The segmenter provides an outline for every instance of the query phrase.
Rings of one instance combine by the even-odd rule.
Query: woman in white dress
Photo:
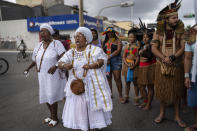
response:
[[[48,123],[48,127],[53,127],[57,125],[58,121],[57,110],[58,105],[57,102],[61,100],[65,97],[64,88],[66,84],[66,79],[61,70],[57,69],[57,66],[55,65],[58,61],[60,57],[62,57],[65,52],[65,50],[61,42],[57,40],[53,40],[52,36],[53,32],[54,32],[52,27],[48,24],[45,23],[40,26],[40,35],[42,39],[42,40],[34,49],[32,57],[33,62],[31,64],[25,71],[29,72],[30,69],[35,66],[38,73],[39,87],[39,92],[40,104],[45,103],[46,103],[49,109],[51,116],[43,120],[43,123]]]
[[[92,40],[92,33],[88,28],[84,27],[79,27],[75,33],[75,37],[76,47],[75,49],[71,49],[67,52],[64,55],[58,62],[58,68],[63,69],[69,70],[69,76],[68,81],[65,88],[66,96],[66,102],[64,106],[62,118],[64,127],[71,128],[77,130],[83,130],[83,131],[99,129],[106,127],[112,123],[111,121],[112,115],[111,116],[112,107],[111,92],[105,74],[105,68],[107,61],[107,56],[100,47],[92,46],[89,44]],[[78,79],[82,79],[84,84],[85,91],[78,95],[75,91],[71,89],[73,81]]]

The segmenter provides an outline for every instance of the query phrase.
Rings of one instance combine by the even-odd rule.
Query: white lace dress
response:
[[[64,106],[62,118],[63,120],[63,126],[69,128],[75,129],[79,129],[85,131],[89,129],[93,129],[98,128],[100,129],[106,127],[112,123],[111,121],[112,115],[111,116],[112,105],[111,94],[109,86],[106,78],[104,74],[104,69],[105,67],[98,69],[89,69],[87,75],[83,81],[85,84],[85,93],[81,95],[77,95],[73,94],[70,88],[70,83],[71,85],[72,80],[76,79],[73,74],[71,69],[70,71],[69,69],[69,75],[68,82],[67,82],[65,90],[66,94],[66,101]],[[78,52],[75,48],[70,50],[60,59],[61,62],[70,63],[71,63],[73,58],[72,54],[73,50],[74,50],[75,53],[74,58],[74,67],[77,77],[81,78],[83,74],[84,70],[82,69],[83,65],[88,63],[88,58],[87,58],[89,50],[90,50],[89,46],[87,46],[86,50],[82,52]],[[104,59],[105,63],[107,62],[107,57],[105,53],[98,47],[92,46],[91,49],[91,57],[90,64],[97,60],[98,59]]]
[[[57,56],[62,54],[65,50],[61,42],[57,40],[53,40],[49,45],[44,54],[40,70],[40,72],[38,72],[39,88],[39,93],[40,103],[47,103],[52,104],[58,101],[63,99],[65,96],[64,90],[66,83],[66,77],[64,73],[62,73],[58,68],[53,75],[48,73],[48,70],[57,63],[58,59]],[[32,57],[32,60],[36,62],[37,67],[39,70],[41,59],[41,58],[44,52],[43,44],[41,41],[34,49]]]

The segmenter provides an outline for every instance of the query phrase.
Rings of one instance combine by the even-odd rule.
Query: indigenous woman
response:
[[[42,24],[40,27],[40,33],[42,40],[34,49],[32,57],[33,62],[32,63],[25,71],[29,71],[35,65],[38,73],[39,87],[40,104],[45,103],[46,103],[48,107],[51,114],[51,116],[43,120],[44,123],[48,123],[48,126],[52,127],[56,126],[58,122],[57,109],[58,105],[57,102],[63,99],[65,95],[63,91],[66,83],[66,78],[57,67],[55,64],[57,63],[59,58],[65,53],[65,50],[61,42],[57,40],[52,40],[52,35],[54,32],[53,28],[48,24]]]
[[[197,35],[197,25],[195,25],[190,29],[188,31],[187,42],[185,46],[185,56],[184,60],[185,76],[185,86],[187,87],[188,91],[188,105],[193,108],[194,113],[195,123],[191,126],[186,128],[185,131],[192,131],[197,130],[197,74],[196,70],[197,64],[197,39],[196,41]]]
[[[102,48],[102,41],[98,39],[98,33],[96,29],[92,28],[91,27],[91,31],[93,36],[92,45]]]
[[[151,51],[151,47],[150,43],[152,36],[153,32],[149,32],[152,31],[144,28],[143,27],[142,33],[143,31],[143,43],[140,49],[139,50],[139,71],[138,78],[137,82],[140,89],[141,94],[144,99],[144,103],[139,107],[141,107],[145,110],[146,110],[150,109],[152,100],[153,99],[154,91],[154,82],[155,66],[156,60],[154,56]],[[148,89],[148,95],[147,93],[145,87],[146,89],[146,85]]]
[[[116,35],[116,31],[111,27],[109,27],[101,34],[106,35],[105,38],[103,45],[104,52],[108,55],[107,75],[107,76],[111,91],[112,91],[112,73],[114,77],[114,79],[118,89],[119,97],[121,103],[125,103],[125,101],[122,95],[122,86],[121,75],[122,61],[121,52],[122,48],[122,44],[121,42]]]
[[[107,62],[107,57],[101,48],[91,45],[92,39],[92,33],[88,28],[84,27],[80,27],[75,31],[75,36],[76,48],[72,49],[65,53],[65,54],[60,60],[58,66],[59,68],[69,70],[69,76],[68,81],[65,88],[66,96],[67,97],[66,102],[64,106],[62,118],[63,120],[63,126],[71,129],[87,131],[88,130],[100,129],[106,127],[112,123],[111,120],[112,103],[110,90],[105,74],[105,66]]]
[[[125,102],[127,102],[129,101],[129,97],[130,85],[133,80],[135,95],[134,101],[135,99],[136,104],[138,103],[139,95],[139,90],[137,86],[137,75],[138,55],[138,49],[139,45],[136,39],[136,37],[137,29],[130,29],[128,33],[128,39],[129,45],[126,46],[123,55],[123,62],[122,74],[125,78],[126,83],[126,87],[125,91],[126,95]]]

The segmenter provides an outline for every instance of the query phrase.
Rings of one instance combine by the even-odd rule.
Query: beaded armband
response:
[[[160,43],[160,41],[158,40],[152,40],[151,43],[153,45],[157,44],[158,46]]]

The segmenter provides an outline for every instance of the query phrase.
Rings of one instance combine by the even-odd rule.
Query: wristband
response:
[[[169,57],[171,61],[175,61],[176,59],[175,55],[173,55],[169,56]]]
[[[184,76],[185,78],[189,78],[189,73],[185,73]]]
[[[110,57],[112,57],[112,54],[110,54]]]

